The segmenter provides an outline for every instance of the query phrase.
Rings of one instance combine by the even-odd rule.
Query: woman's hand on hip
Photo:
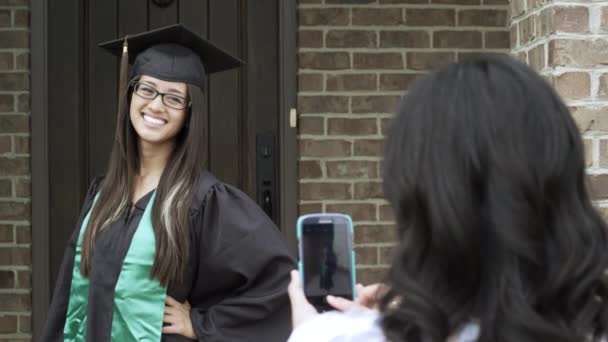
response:
[[[174,334],[181,335],[188,338],[196,340],[196,336],[194,332],[190,316],[191,305],[187,301],[183,304],[167,295],[163,322],[168,324],[162,328],[162,333],[167,334]]]

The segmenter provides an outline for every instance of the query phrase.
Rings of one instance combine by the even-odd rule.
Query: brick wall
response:
[[[511,27],[511,41],[513,53],[539,71],[552,84],[568,105],[583,134],[591,190],[603,211],[607,213],[608,200],[608,1],[568,1],[514,0],[511,5],[512,22]]]
[[[30,319],[31,303],[31,279],[30,178],[30,134],[29,65],[29,0],[0,0],[0,341],[25,341],[30,339],[31,325]]]
[[[413,79],[433,68],[484,51],[509,52],[508,6],[506,0],[300,0],[298,8],[299,25],[298,36],[299,83],[298,96],[300,156],[300,214],[319,211],[349,213],[355,222],[355,237],[359,281],[369,283],[379,280],[390,261],[394,229],[393,219],[390,209],[382,198],[381,175],[382,142],[388,122],[396,108],[399,99]]]

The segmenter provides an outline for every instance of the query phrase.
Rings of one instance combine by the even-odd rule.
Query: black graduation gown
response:
[[[181,285],[170,286],[166,293],[181,302],[188,300],[192,307],[191,318],[194,330],[200,341],[252,341],[261,342],[286,341],[291,329],[289,301],[286,292],[290,271],[296,267],[294,260],[282,236],[274,224],[249,197],[237,189],[222,183],[206,171],[201,175],[199,185],[191,207],[191,242],[190,265]],[[152,194],[151,192],[139,200],[130,216],[126,214],[101,232],[96,242],[89,279],[89,287],[87,325],[87,341],[110,341],[115,287],[122,263],[140,219]],[[82,221],[91,207],[101,181],[97,178],[89,188],[76,229],[68,244],[61,267],[44,331],[42,341],[62,341],[70,291],[75,249]],[[188,341],[184,337],[176,335],[162,335],[162,341]]]

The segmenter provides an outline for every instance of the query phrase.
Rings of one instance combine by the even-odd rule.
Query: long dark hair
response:
[[[585,167],[581,137],[568,109],[545,81],[525,65],[503,55],[492,55],[451,65],[416,82],[402,101],[399,111],[390,128],[386,144],[384,171],[384,191],[396,214],[400,241],[388,278],[389,291],[381,300],[382,326],[388,341],[441,342],[468,322],[478,322],[481,330],[479,341],[531,341],[573,342],[596,341],[606,333],[608,313],[606,302],[608,290],[603,274],[608,266],[608,244],[606,226],[592,205],[585,184]]]
[[[156,278],[165,286],[173,282],[179,282],[186,269],[189,258],[190,225],[189,208],[199,176],[205,167],[207,127],[202,110],[204,97],[202,90],[197,86],[188,85],[188,93],[191,103],[186,124],[178,134],[175,148],[161,176],[156,192],[156,197],[152,209],[152,219],[156,240],[156,254],[150,277]],[[129,88],[119,112],[116,129],[116,136],[114,141],[107,172],[104,178],[97,202],[104,205],[94,205],[89,223],[84,236],[81,269],[82,275],[88,275],[96,236],[104,227],[113,222],[130,209],[130,203],[134,177],[139,170],[138,136],[131,123],[129,112],[133,88]]]

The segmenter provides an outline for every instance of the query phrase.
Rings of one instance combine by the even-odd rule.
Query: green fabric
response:
[[[160,341],[161,337],[166,295],[166,288],[162,286],[158,280],[150,278],[150,273],[155,257],[155,237],[152,225],[151,210],[156,194],[152,194],[127,252],[115,289],[114,307],[111,334],[112,341]],[[82,277],[79,271],[83,230],[82,228],[77,244],[72,283],[64,336],[64,341],[84,341],[86,336],[86,325],[88,286],[88,280]],[[90,211],[83,222],[83,227],[87,227]]]

